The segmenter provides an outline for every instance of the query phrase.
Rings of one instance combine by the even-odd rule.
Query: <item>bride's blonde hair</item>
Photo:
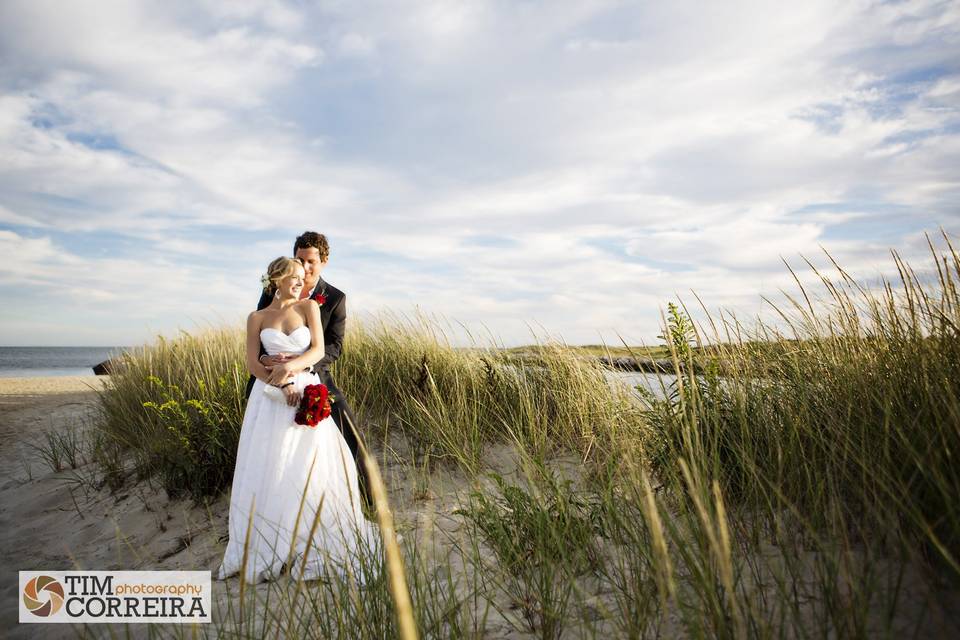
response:
[[[302,266],[302,262],[299,258],[295,258],[282,256],[275,259],[268,265],[266,274],[260,279],[265,293],[270,296],[274,295],[277,291],[278,283],[284,278],[294,273],[297,266]]]

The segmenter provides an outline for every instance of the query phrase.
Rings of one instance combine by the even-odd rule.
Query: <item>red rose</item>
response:
[[[298,424],[314,427],[322,420],[330,415],[330,401],[327,387],[322,384],[315,384],[313,385],[308,385],[304,388],[300,404],[295,416],[295,422]]]
[[[326,301],[326,297],[323,293],[318,293],[311,298],[318,303],[318,306],[322,306]]]
[[[321,412],[320,418],[321,420],[325,419],[331,415],[332,408],[329,397],[328,397],[322,407]]]

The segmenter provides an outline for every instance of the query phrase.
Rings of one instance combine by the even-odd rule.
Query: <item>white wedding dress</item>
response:
[[[366,520],[362,514],[356,466],[350,450],[332,418],[328,417],[313,428],[294,423],[295,408],[265,393],[265,383],[257,379],[252,389],[243,418],[232,488],[229,516],[229,541],[216,579],[223,579],[240,572],[243,561],[245,542],[249,534],[245,579],[249,584],[277,578],[286,562],[292,577],[309,580],[336,573],[345,576],[348,572],[360,583],[365,582],[381,553],[378,529]],[[310,344],[310,330],[304,325],[288,335],[277,329],[263,329],[260,338],[267,353],[304,353]],[[300,373],[295,381],[299,388],[321,382],[316,374]],[[321,514],[308,551],[308,538],[318,508]],[[252,529],[248,532],[251,505],[253,509]],[[303,498],[304,506],[298,522],[297,515]],[[300,573],[306,551],[307,563]]]

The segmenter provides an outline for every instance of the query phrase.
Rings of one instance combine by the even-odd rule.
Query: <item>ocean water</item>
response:
[[[660,374],[649,372],[608,371],[605,372],[609,379],[625,384],[632,389],[636,389],[637,386],[642,387],[651,392],[657,397],[661,399],[665,397],[665,389],[669,388],[669,385],[676,380],[676,376],[671,374]]]
[[[94,375],[92,367],[121,351],[123,347],[0,347],[0,377],[33,377]]]

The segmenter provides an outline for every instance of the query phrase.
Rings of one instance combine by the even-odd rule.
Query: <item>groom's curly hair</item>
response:
[[[293,252],[295,256],[298,249],[313,248],[318,249],[320,261],[326,261],[329,256],[329,245],[325,235],[311,231],[306,231],[296,238]]]

